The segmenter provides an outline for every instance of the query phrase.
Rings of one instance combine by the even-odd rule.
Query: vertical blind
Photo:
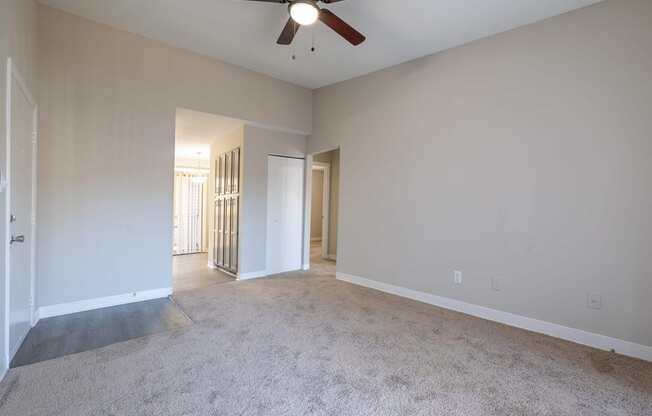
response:
[[[173,254],[185,254],[202,252],[203,246],[203,221],[204,217],[203,212],[203,204],[205,188],[205,183],[194,182],[193,177],[199,176],[195,173],[183,172],[175,172],[174,193],[174,225]]]

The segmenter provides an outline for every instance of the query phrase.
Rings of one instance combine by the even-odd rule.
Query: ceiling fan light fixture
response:
[[[299,0],[291,3],[289,7],[289,12],[292,19],[297,23],[301,25],[306,26],[311,25],[317,21],[319,17],[319,9],[314,1],[310,0]]]

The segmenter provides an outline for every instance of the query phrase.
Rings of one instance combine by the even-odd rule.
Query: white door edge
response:
[[[5,178],[6,182],[5,193],[5,205],[4,222],[6,227],[5,238],[5,314],[4,330],[5,361],[7,369],[15,353],[9,345],[10,313],[10,286],[11,262],[10,250],[11,228],[10,224],[11,206],[11,200],[12,138],[12,106],[13,80],[17,83],[29,103],[33,107],[32,154],[32,196],[30,242],[31,246],[30,255],[30,321],[32,325],[36,325],[35,284],[35,256],[36,216],[36,156],[35,152],[37,147],[37,107],[36,102],[21,74],[15,66],[11,57],[8,57],[6,65],[6,124],[6,166]]]

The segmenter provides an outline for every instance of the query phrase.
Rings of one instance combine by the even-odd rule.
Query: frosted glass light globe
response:
[[[319,10],[316,5],[312,2],[308,1],[299,1],[291,4],[289,9],[291,18],[297,23],[305,26],[310,25],[316,22],[318,18],[319,14]]]

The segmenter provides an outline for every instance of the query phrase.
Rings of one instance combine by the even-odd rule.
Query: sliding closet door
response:
[[[301,269],[302,263],[303,207],[304,171],[304,160],[273,156],[269,156],[268,163],[267,230],[267,273],[272,274]]]

